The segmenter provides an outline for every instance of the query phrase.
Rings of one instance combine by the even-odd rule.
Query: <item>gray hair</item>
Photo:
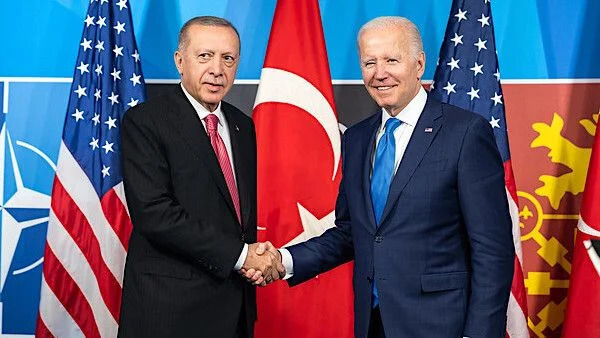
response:
[[[420,33],[416,25],[407,18],[398,16],[382,16],[373,19],[364,24],[360,29],[357,36],[357,43],[359,43],[362,35],[365,31],[373,29],[377,30],[384,28],[404,28],[408,35],[409,46],[415,58],[418,58],[419,54],[423,51],[423,45]]]
[[[236,34],[238,39],[238,43],[241,51],[241,41],[240,36],[238,31],[233,24],[229,21],[223,18],[212,16],[197,16],[187,21],[182,27],[179,33],[178,40],[178,50],[182,51],[186,48],[189,41],[188,32],[189,28],[194,25],[207,26],[228,27],[232,29]]]

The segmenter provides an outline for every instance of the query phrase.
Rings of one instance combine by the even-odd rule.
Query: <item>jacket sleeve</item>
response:
[[[192,219],[176,199],[173,192],[170,170],[164,147],[151,118],[143,108],[131,109],[124,117],[121,133],[122,141],[122,164],[126,197],[135,232],[143,236],[154,245],[186,257],[219,278],[223,279],[229,276],[243,248],[243,243],[239,238],[224,236],[219,230],[219,224],[212,224]]]
[[[335,210],[335,227],[329,229],[320,236],[287,248],[292,256],[294,274],[287,282],[292,286],[299,284],[310,279],[319,274],[327,271],[352,260],[354,256],[351,227],[351,220],[344,187],[344,180],[345,174],[343,174],[339,189]],[[342,143],[342,159],[345,158],[345,149],[347,141],[345,136]],[[342,170],[346,167],[343,159]]]
[[[474,337],[504,337],[506,333],[506,314],[514,267],[514,246],[512,236],[512,226],[507,199],[502,161],[495,142],[492,129],[488,122],[477,115],[470,123],[464,137],[458,163],[458,196],[470,246],[470,255],[472,272],[470,281],[471,287],[463,336]]]

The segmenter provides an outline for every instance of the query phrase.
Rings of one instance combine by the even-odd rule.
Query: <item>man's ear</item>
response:
[[[417,70],[418,78],[421,79],[424,73],[426,58],[425,59],[425,54],[422,50],[418,55],[417,60]]]
[[[174,62],[178,71],[178,72],[181,76],[183,73],[183,66],[182,68],[183,57],[182,53],[178,50],[174,52]]]

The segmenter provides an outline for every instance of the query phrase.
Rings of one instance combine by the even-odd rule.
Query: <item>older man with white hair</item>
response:
[[[280,250],[290,285],[296,285],[334,267],[354,259],[355,337],[505,337],[506,313],[513,271],[514,253],[508,204],[505,192],[503,167],[490,124],[477,114],[435,100],[422,88],[421,79],[426,63],[419,31],[410,20],[399,17],[379,17],[365,24],[357,35],[363,81],[367,91],[382,109],[346,131],[343,142],[343,175],[336,206],[336,227],[311,240]],[[258,250],[274,251],[273,247],[261,246]]]

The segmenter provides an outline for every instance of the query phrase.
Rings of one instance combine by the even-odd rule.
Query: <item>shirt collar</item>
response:
[[[192,105],[197,114],[202,121],[211,113],[216,115],[219,119],[219,123],[223,126],[225,125],[224,118],[221,108],[221,103],[220,101],[215,111],[211,112],[209,111],[202,105],[192,96],[189,93],[184,87],[182,83],[179,83],[184,93],[188,100]]]
[[[425,106],[427,99],[427,94],[423,87],[420,88],[416,96],[411,100],[407,106],[394,117],[398,119],[404,123],[409,125],[415,127],[420,116]],[[385,128],[385,124],[389,118],[392,118],[384,108],[382,108],[382,123],[380,129]]]

